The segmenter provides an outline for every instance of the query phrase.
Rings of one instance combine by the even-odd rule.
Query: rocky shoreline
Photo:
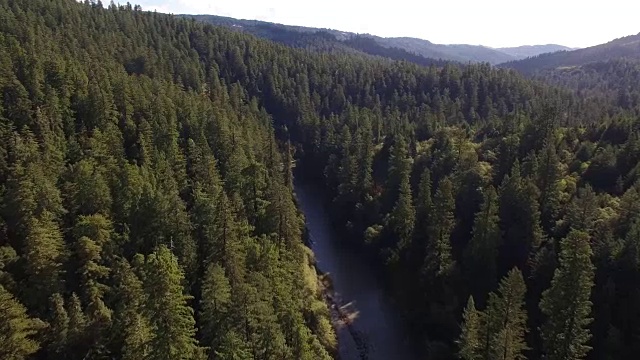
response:
[[[341,342],[353,342],[357,351],[357,357],[361,360],[365,360],[369,359],[370,350],[370,346],[365,335],[356,329],[353,323],[358,314],[350,309],[351,303],[343,304],[339,297],[334,291],[332,281],[329,275],[324,273],[316,266],[316,270],[321,286],[322,295],[331,313],[332,321],[338,340],[338,349],[336,359],[343,360],[340,355],[340,350]]]

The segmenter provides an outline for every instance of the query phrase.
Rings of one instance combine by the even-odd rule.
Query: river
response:
[[[364,255],[348,246],[341,245],[339,237],[333,230],[321,195],[313,185],[297,183],[295,189],[300,206],[306,218],[306,225],[309,231],[311,246],[316,258],[318,268],[331,278],[333,286],[333,299],[339,310],[333,310],[337,330],[340,360],[411,360],[416,358],[412,351],[402,322],[398,313],[391,305],[383,290],[383,286]],[[348,315],[349,320],[344,322],[344,315]],[[346,327],[345,322],[351,324]]]

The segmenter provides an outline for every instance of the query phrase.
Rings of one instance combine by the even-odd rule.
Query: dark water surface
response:
[[[340,360],[359,360],[363,359],[378,360],[410,360],[416,358],[411,350],[411,346],[398,312],[391,305],[384,293],[382,285],[364,255],[349,247],[340,244],[340,240],[331,227],[328,213],[324,205],[324,199],[316,186],[297,182],[295,189],[302,210],[306,218],[307,226],[310,233],[311,246],[320,270],[332,279],[336,302],[340,310],[334,309],[334,314],[347,315],[351,321],[337,321]],[[345,322],[351,323],[345,327]]]

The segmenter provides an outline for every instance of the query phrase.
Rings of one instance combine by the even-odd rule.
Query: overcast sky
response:
[[[140,5],[146,10],[178,14],[211,14],[246,19],[255,19],[292,25],[328,28],[360,33],[368,33],[385,37],[400,36],[417,37],[437,43],[455,43],[478,44],[495,47],[555,43],[573,47],[584,47],[603,43],[619,37],[640,33],[640,0],[472,0],[394,0],[390,1],[362,0],[139,0],[128,0],[132,3]]]

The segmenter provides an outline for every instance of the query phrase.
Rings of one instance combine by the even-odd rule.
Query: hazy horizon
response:
[[[625,0],[611,0],[606,3],[569,0],[563,1],[541,0],[535,3],[517,4],[507,0],[490,0],[483,2],[461,0],[430,4],[408,0],[395,0],[392,7],[385,2],[372,3],[359,0],[328,0],[303,4],[292,0],[273,0],[267,3],[256,0],[239,1],[235,0],[206,1],[194,0],[138,0],[131,3],[140,5],[146,10],[177,14],[204,14],[265,21],[291,25],[325,28],[388,37],[415,37],[443,44],[463,44],[482,45],[495,48],[528,45],[558,44],[574,48],[582,48],[607,42],[620,37],[637,34],[640,30],[636,18],[640,10],[640,3],[630,3]]]

